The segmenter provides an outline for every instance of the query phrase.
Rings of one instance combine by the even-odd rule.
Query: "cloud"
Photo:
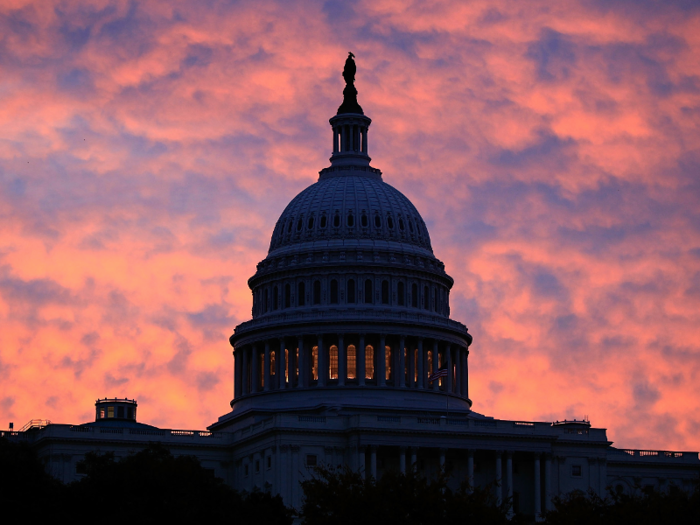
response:
[[[32,396],[13,396],[13,405],[0,405],[0,417],[77,422],[92,410],[93,401],[116,387],[139,400],[140,421],[174,427],[204,427],[221,414],[200,409],[225,405],[230,397],[230,354],[226,340],[234,326],[250,317],[251,297],[247,281],[267,252],[271,232],[285,205],[328,165],[332,139],[328,119],[342,102],[342,66],[348,50],[357,54],[359,101],[371,119],[370,154],[386,180],[413,201],[429,226],[433,249],[456,281],[451,293],[451,317],[466,323],[475,339],[470,356],[470,395],[478,412],[512,419],[580,417],[587,413],[619,446],[700,449],[689,415],[698,412],[700,276],[699,152],[700,78],[696,32],[700,17],[696,2],[576,1],[565,4],[485,2],[266,2],[150,2],[82,0],[74,2],[17,3],[0,6],[0,63],[3,69],[0,117],[0,373],[8,390],[34,385]]]

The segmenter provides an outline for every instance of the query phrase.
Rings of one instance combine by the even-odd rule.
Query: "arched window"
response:
[[[371,279],[367,279],[365,282],[364,293],[364,302],[369,304],[373,303],[373,296],[372,283]]]
[[[309,230],[313,229],[314,223],[314,219],[313,215],[311,216],[310,216],[308,220],[307,227]]]
[[[368,226],[368,219],[366,215],[364,213],[361,217],[361,224],[363,228],[369,227]]]
[[[347,350],[347,379],[356,379],[356,347],[353,345],[348,345]]]
[[[397,285],[397,295],[398,305],[400,306],[404,306],[405,299],[404,284],[403,282],[399,282]]]
[[[321,285],[320,281],[316,280],[318,281],[314,281],[313,288],[313,305],[317,305],[321,304]]]
[[[318,346],[313,346],[312,348],[311,371],[313,380],[318,381]]]
[[[347,303],[352,304],[356,303],[356,297],[355,280],[350,278],[347,282]]]
[[[304,220],[300,217],[298,220],[296,229],[298,230],[296,231],[301,231],[302,227],[302,220]]]
[[[389,283],[387,280],[383,280],[382,283],[382,304],[389,304]]]
[[[279,294],[277,285],[273,289],[273,310],[277,310],[279,306],[278,301],[278,294]]]
[[[321,216],[320,222],[320,226],[322,229],[326,228],[327,222],[327,218],[325,214]]]
[[[335,345],[331,345],[329,351],[329,379],[338,379],[338,347]]]
[[[411,233],[414,233],[413,220],[410,218],[408,218],[409,229]]]
[[[377,228],[381,228],[381,217],[378,215],[376,215],[375,218],[375,227]]]
[[[334,279],[330,281],[330,300],[331,304],[338,304],[338,281]]]
[[[305,282],[301,281],[298,285],[298,288],[297,303],[300,307],[305,305]]]
[[[347,218],[347,226],[350,227],[354,227],[354,215],[351,213],[350,212]]]
[[[365,371],[366,379],[375,379],[375,360],[374,349],[371,345],[367,345],[365,351]]]
[[[417,308],[418,306],[418,289],[416,283],[412,283],[412,307]]]
[[[291,289],[290,284],[285,284],[284,301],[284,307],[288,309],[291,305]]]
[[[402,231],[406,230],[405,229],[405,227],[404,222],[402,218],[399,218],[399,229]]]
[[[289,219],[287,225],[287,233],[290,233],[292,229],[293,219]]]
[[[430,306],[429,299],[429,290],[427,286],[424,287],[423,307],[425,310],[429,310],[429,304]]]
[[[340,225],[340,216],[337,212],[334,217],[333,224],[334,227],[338,228]]]
[[[392,348],[386,344],[385,349],[385,380],[389,380],[393,379],[393,368],[392,370],[393,355]]]
[[[393,220],[393,218],[389,215],[387,218],[387,225],[389,229],[393,230],[394,225]]]

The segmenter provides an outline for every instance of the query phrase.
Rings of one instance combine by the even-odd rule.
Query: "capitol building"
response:
[[[160,429],[137,421],[135,400],[98,399],[94,422],[72,425],[32,423],[20,432],[4,432],[10,439],[29,441],[51,474],[68,483],[82,475],[76,467],[87,451],[113,451],[117,457],[159,441],[174,453],[196,455],[204,466],[237,490],[259,489],[281,494],[286,504],[298,508],[302,501],[301,481],[312,474],[315,466],[347,467],[376,478],[389,470],[404,472],[411,468],[430,478],[445,469],[455,487],[466,480],[472,486],[493,485],[498,501],[512,500],[514,511],[536,516],[550,508],[552,497],[576,491],[606,494],[608,488],[629,493],[648,486],[663,491],[673,484],[690,491],[700,472],[698,452],[614,449],[603,428],[594,428],[589,421],[532,422],[503,420],[473,412],[469,388],[469,361],[472,336],[464,324],[450,318],[450,290],[455,282],[435,253],[423,218],[408,198],[384,180],[384,174],[370,163],[368,134],[371,122],[357,101],[354,59],[349,55],[343,75],[346,82],[342,105],[330,120],[332,149],[329,166],[321,170],[317,181],[290,200],[273,229],[268,253],[248,282],[252,293],[252,319],[238,325],[230,338],[234,361],[234,395],[230,410],[205,430]]]

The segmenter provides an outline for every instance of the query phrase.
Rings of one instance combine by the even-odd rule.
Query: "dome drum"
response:
[[[339,403],[353,403],[356,395],[351,392],[356,388],[376,387],[383,392],[387,390],[402,390],[440,392],[460,400],[464,409],[468,410],[471,403],[468,397],[468,341],[451,338],[447,340],[438,336],[429,337],[409,334],[404,331],[388,332],[372,331],[371,327],[365,327],[365,331],[351,332],[322,332],[318,334],[274,337],[269,332],[253,342],[244,344],[237,342],[234,353],[236,362],[235,395],[232,408],[246,397],[262,393],[325,389],[332,390],[347,390],[347,392],[332,394]],[[319,399],[313,395],[308,401],[318,405]],[[433,376],[439,369],[444,373],[439,379]]]

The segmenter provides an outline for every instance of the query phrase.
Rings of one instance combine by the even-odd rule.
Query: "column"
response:
[[[400,338],[398,353],[398,386],[402,388],[406,386],[405,379],[406,374],[405,351],[405,336],[401,335]],[[395,378],[394,384],[397,385],[397,382]]]
[[[469,383],[468,370],[468,359],[469,351],[467,347],[464,350],[464,379],[463,383],[464,391],[464,397],[469,398],[468,387]]]
[[[443,448],[439,448],[439,462],[440,470],[443,471],[445,470],[446,454],[447,449]]]
[[[242,394],[245,395],[249,393],[250,386],[249,383],[248,366],[249,368],[249,347],[244,347],[242,350],[243,364],[243,368],[242,373],[243,377],[242,384]]]
[[[233,350],[234,362],[234,399],[239,398],[242,394],[242,375],[243,361],[240,349],[236,348]]]
[[[468,484],[472,491],[474,487],[474,450],[468,450],[467,478]]]
[[[344,386],[346,381],[347,373],[347,363],[346,350],[344,344],[344,339],[343,334],[339,334],[338,337],[338,386]]]
[[[271,361],[270,356],[271,353],[270,348],[269,341],[265,341],[264,348],[264,361],[263,365],[264,371],[264,391],[269,391],[271,387],[270,382],[271,382],[270,365]]]
[[[513,463],[512,458],[513,454],[510,450],[506,454],[506,473],[507,495],[507,499],[511,507],[509,513],[511,517],[513,514],[512,503],[513,505]]]
[[[503,494],[502,471],[502,452],[498,451],[496,454],[496,493],[497,505],[500,506],[503,501]]]
[[[425,355],[423,349],[423,339],[419,337],[418,342],[418,346],[417,350],[418,354],[417,360],[418,368],[418,375],[417,388],[421,389],[425,388],[425,381],[426,377],[425,368]]]
[[[448,372],[446,390],[447,388],[447,393],[453,393],[453,367],[451,345],[446,343],[445,352],[447,359],[447,368]]]
[[[453,352],[455,372],[455,382],[453,386],[453,390],[456,395],[461,395],[461,381],[462,377],[461,362],[461,350],[459,346],[454,346],[452,352]]]
[[[287,369],[286,365],[285,354],[285,339],[281,337],[280,342],[280,346],[279,355],[277,361],[279,363],[278,370],[278,384],[280,389],[286,389],[286,384],[285,373]]]
[[[399,463],[400,471],[402,474],[406,474],[406,447],[400,447]]]
[[[551,454],[546,454],[545,457],[544,482],[545,488],[545,496],[544,503],[545,511],[551,510]]]
[[[377,479],[377,447],[373,445],[370,449],[371,456],[370,461],[370,474],[373,478]]]
[[[298,365],[299,371],[299,375],[297,383],[298,388],[304,388],[308,386],[308,376],[307,365],[308,361],[306,357],[306,351],[304,347],[304,337],[298,337],[299,359]]]
[[[252,369],[252,387],[251,392],[258,392],[260,388],[259,358],[257,345],[253,345],[251,349]]]
[[[298,385],[297,370],[297,358],[296,349],[292,343],[288,353],[288,362],[287,364],[289,372],[288,371],[289,379],[289,388],[291,389]]]
[[[358,471],[362,476],[363,479],[366,479],[366,454],[364,446],[358,446],[357,451],[357,467]]]
[[[378,350],[376,354],[376,365],[378,381],[378,386],[385,386],[386,384],[386,337],[384,334],[380,334],[380,342]]]
[[[357,349],[357,368],[358,386],[364,386],[365,384],[366,369],[365,368],[365,335],[360,333],[359,338],[359,345]]]
[[[324,387],[327,385],[327,381],[329,369],[329,366],[326,352],[323,343],[323,335],[318,335],[318,384],[319,387]]]
[[[541,489],[540,466],[540,455],[535,453],[534,460],[534,498],[535,518],[538,522],[541,518]]]
[[[411,447],[411,453],[410,462],[411,469],[415,470],[417,472],[418,468],[417,461],[417,450],[419,450],[415,447]]]
[[[416,374],[415,359],[415,349],[411,343],[409,343],[407,351],[408,366],[409,372],[409,377],[408,386],[411,388],[415,388],[416,384],[415,378]]]
[[[437,340],[434,340],[433,345],[433,373],[440,369],[439,349]],[[434,391],[438,391],[440,387],[439,380],[435,380],[432,384],[432,388]]]

